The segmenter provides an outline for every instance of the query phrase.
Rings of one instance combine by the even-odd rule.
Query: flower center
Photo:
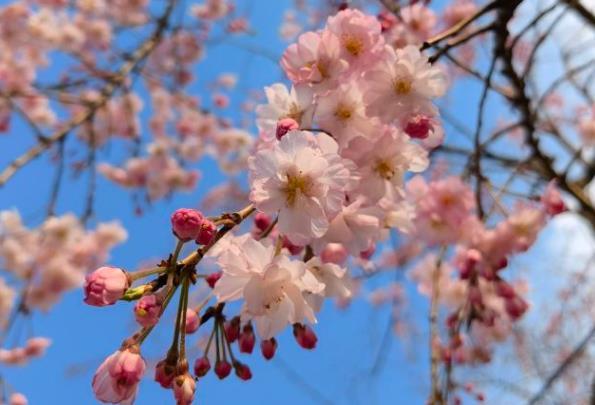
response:
[[[347,120],[351,118],[352,114],[352,110],[348,107],[342,104],[339,104],[336,109],[334,114],[338,119],[343,120]]]
[[[349,35],[344,37],[343,42],[345,48],[351,55],[356,56],[360,55],[362,53],[364,46],[362,40],[354,36]]]
[[[390,180],[395,174],[395,169],[393,165],[388,161],[384,160],[379,160],[376,165],[375,167],[375,171],[383,178],[387,180]]]
[[[325,60],[320,60],[316,63],[316,67],[322,79],[326,79],[330,77],[329,70],[329,62]]]
[[[405,78],[399,78],[395,80],[394,85],[394,91],[399,95],[406,95],[410,93],[412,89],[412,84],[410,80]]]
[[[299,124],[301,121],[303,115],[303,111],[299,109],[301,108],[295,103],[292,103],[289,109],[289,110],[284,118],[289,118],[293,119]]]
[[[284,194],[285,192],[287,206],[293,207],[299,195],[308,195],[311,187],[310,181],[308,177],[301,174],[294,175],[287,173],[287,182],[283,190]]]

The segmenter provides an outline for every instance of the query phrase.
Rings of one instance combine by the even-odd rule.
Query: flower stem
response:
[[[185,359],[185,351],[186,329],[186,318],[188,305],[189,291],[189,277],[185,277],[183,282],[182,291],[184,298],[183,306],[182,311],[181,328],[180,333],[180,359]]]
[[[161,273],[167,270],[167,268],[161,267],[155,267],[150,269],[140,270],[135,272],[129,273],[130,278],[131,282],[147,277],[152,275]]]

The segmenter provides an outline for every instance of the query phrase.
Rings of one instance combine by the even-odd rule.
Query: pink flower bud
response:
[[[227,377],[230,374],[232,367],[228,362],[224,360],[221,360],[216,363],[215,368],[215,373],[218,377],[219,379],[223,379]]]
[[[253,349],[255,345],[255,337],[252,326],[248,324],[244,326],[244,327],[239,337],[238,341],[239,349],[241,353],[252,353]]]
[[[204,219],[201,213],[193,209],[182,208],[175,211],[171,217],[171,221],[173,233],[182,241],[188,241],[194,239],[196,239],[203,223]]]
[[[343,265],[348,257],[348,253],[346,249],[342,244],[336,243],[328,243],[320,255],[321,260],[325,263],[334,263],[338,265]]]
[[[238,338],[240,334],[240,319],[239,317],[235,317],[230,321],[225,322],[224,327],[226,338],[229,343],[231,343],[238,339]]]
[[[209,287],[214,288],[216,283],[221,277],[223,273],[220,271],[216,272],[214,272],[208,275],[205,280],[209,286]]]
[[[205,376],[208,372],[210,370],[211,366],[210,362],[207,356],[206,355],[204,356],[196,359],[194,366],[194,372],[197,377],[201,377]]]
[[[463,260],[460,266],[460,275],[461,279],[466,279],[470,278],[475,269],[476,265],[481,261],[482,257],[481,253],[475,249],[468,249],[464,254]]]
[[[505,302],[505,307],[508,314],[514,321],[519,318],[526,312],[528,308],[528,304],[519,296],[515,296],[515,297],[511,299],[507,299]]]
[[[225,108],[229,106],[229,97],[224,94],[219,93],[214,95],[213,95],[212,99],[215,106],[219,107],[220,108]]]
[[[255,226],[261,231],[265,231],[269,227],[272,222],[271,218],[266,214],[262,212],[259,212],[255,214],[254,221]]]
[[[9,399],[9,405],[28,405],[28,401],[26,397],[23,394],[19,393],[12,393]]]
[[[196,243],[203,245],[208,245],[216,234],[217,233],[217,229],[215,225],[212,221],[205,219],[202,224],[196,238]]]
[[[86,280],[84,286],[84,291],[85,295],[84,302],[90,305],[97,306],[102,306],[113,305],[117,300],[121,298],[130,285],[129,277],[125,271],[121,269],[112,267],[102,267],[89,274],[86,276]]]
[[[501,281],[495,283],[496,292],[498,296],[508,299],[515,298],[516,294],[513,287],[508,283],[502,280],[499,280]]]
[[[295,130],[299,128],[299,125],[297,121],[291,118],[283,118],[278,121],[276,131],[276,138],[279,140],[291,130]]]
[[[252,374],[250,368],[246,365],[239,362],[235,362],[234,364],[235,372],[238,377],[244,381],[249,380],[252,378]]]
[[[545,210],[549,215],[554,216],[567,211],[566,205],[562,199],[561,194],[556,186],[555,179],[549,183],[544,192],[541,198],[541,201],[544,206]]]
[[[404,132],[408,134],[411,138],[420,139],[424,139],[428,137],[430,133],[433,129],[433,126],[430,119],[423,115],[415,115],[407,121],[406,126],[405,124]]]
[[[291,255],[295,255],[300,253],[304,248],[303,246],[296,245],[291,242],[286,236],[283,236],[282,243],[282,247],[288,249]]]
[[[293,333],[296,340],[299,345],[303,348],[310,350],[315,348],[317,342],[317,338],[313,330],[309,326],[300,324],[294,324],[293,329]]]
[[[158,296],[154,294],[142,296],[136,303],[134,309],[135,318],[138,323],[143,327],[150,327],[155,325],[159,320],[161,309],[161,300]]]
[[[260,344],[262,354],[265,359],[268,360],[272,359],[274,357],[277,347],[277,342],[275,338],[273,336],[273,338],[266,340],[261,341],[261,346]]]
[[[193,377],[189,373],[185,373],[176,377],[173,384],[173,390],[174,396],[177,405],[189,405],[193,402],[196,389],[196,383]]]
[[[31,357],[38,357],[42,356],[47,348],[51,344],[51,340],[41,337],[35,337],[37,338],[32,338],[27,341],[24,348],[26,356]]]
[[[197,331],[200,325],[200,318],[197,313],[197,312],[191,309],[187,309],[186,316],[185,330],[187,334],[191,334]]]
[[[174,380],[176,368],[175,364],[170,364],[166,359],[158,362],[155,368],[155,373],[154,380],[160,384],[164,388],[171,388]]]
[[[368,260],[374,255],[376,248],[376,247],[373,243],[364,251],[360,252],[360,258],[365,259],[363,260]]]
[[[140,356],[138,346],[134,346],[127,349],[117,351],[104,360],[95,373],[92,384],[93,390],[97,399],[103,402],[112,403],[118,403],[126,401],[132,401],[136,394],[139,383],[145,371],[146,365],[142,357]]]

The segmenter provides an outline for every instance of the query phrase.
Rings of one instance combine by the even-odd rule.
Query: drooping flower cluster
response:
[[[447,321],[450,337],[448,343],[440,344],[441,358],[446,364],[459,363],[484,363],[490,361],[493,343],[503,340],[511,334],[513,325],[530,308],[524,297],[528,287],[521,281],[506,281],[504,271],[513,256],[527,251],[535,242],[548,217],[564,212],[566,207],[554,182],[549,184],[542,195],[541,204],[519,205],[509,214],[494,226],[488,226],[478,218],[472,189],[457,177],[448,177],[427,182],[420,176],[416,176],[407,183],[408,194],[415,206],[412,237],[417,242],[432,246],[454,247],[452,252],[445,250],[438,256],[433,253],[425,254],[409,273],[422,294],[432,297],[434,288],[439,289],[439,301],[452,311]],[[467,334],[462,331],[465,324],[471,327]]]

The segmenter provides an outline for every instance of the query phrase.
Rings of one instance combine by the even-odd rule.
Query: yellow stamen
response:
[[[301,194],[306,195],[308,194],[310,187],[310,182],[308,178],[301,175],[296,175],[298,176],[287,174],[287,182],[283,190],[286,196],[286,204],[290,207],[294,206],[298,196]]]
[[[375,170],[381,177],[387,180],[390,180],[395,174],[395,170],[393,166],[388,162],[384,160],[379,160],[376,165]]]
[[[352,112],[350,108],[342,104],[339,104],[336,109],[334,114],[338,119],[343,120],[347,120],[351,118],[352,114]]]
[[[410,93],[412,89],[412,84],[410,80],[404,79],[396,79],[394,83],[394,91],[399,95],[406,95]]]
[[[354,36],[346,36],[343,41],[345,49],[353,56],[357,56],[361,54],[363,50],[364,46],[363,42],[358,38]]]

